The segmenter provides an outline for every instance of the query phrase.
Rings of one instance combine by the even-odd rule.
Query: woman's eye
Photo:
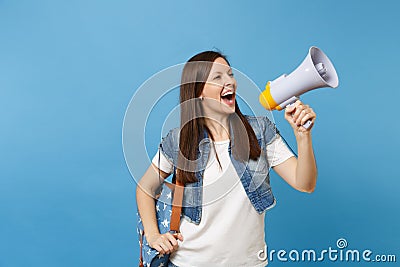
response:
[[[232,73],[228,73],[229,76],[232,77],[235,75]]]
[[[213,80],[216,80],[221,78],[221,75],[218,75],[214,77]]]

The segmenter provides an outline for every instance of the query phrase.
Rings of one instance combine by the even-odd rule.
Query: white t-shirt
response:
[[[181,267],[188,266],[264,266],[268,263],[267,258],[259,260],[259,255],[264,257],[266,248],[264,232],[264,221],[265,213],[259,214],[255,209],[248,198],[235,169],[231,162],[228,151],[229,141],[214,142],[215,149],[211,146],[209,160],[204,172],[203,189],[202,216],[199,226],[184,219],[181,220],[180,230],[184,239],[179,245],[178,250],[171,254],[170,261],[174,264]],[[272,167],[278,165],[294,155],[288,148],[279,135],[272,143],[267,146],[268,164]],[[158,167],[158,155],[161,154],[160,169],[167,173],[171,173],[173,169],[172,163],[161,153],[157,153],[152,161]],[[215,156],[215,150],[218,156],[221,168]]]

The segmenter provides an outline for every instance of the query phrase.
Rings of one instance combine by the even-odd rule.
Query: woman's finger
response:
[[[312,121],[313,117],[311,113],[310,115],[309,113],[305,115],[302,119],[300,123],[301,126],[305,124],[308,120],[311,120],[313,123],[313,119]]]
[[[161,240],[163,241],[159,243],[159,246],[163,249],[163,253],[165,254],[169,254],[172,250],[173,249],[171,245],[170,243],[169,245],[169,242],[165,240]]]
[[[164,249],[163,251],[162,247],[157,244],[156,244],[152,247],[155,249],[161,254],[165,254]]]
[[[295,124],[297,120],[301,114],[302,110],[303,112],[304,106],[302,104],[298,104],[295,111],[293,115],[293,121]]]
[[[178,233],[173,236],[181,241],[183,241],[183,237],[181,233]]]
[[[289,115],[294,111],[296,106],[293,104],[292,105],[288,105],[285,109],[285,113],[287,113]]]
[[[175,237],[170,233],[166,233],[165,236],[173,247],[173,249],[177,249],[178,247],[178,243]]]
[[[314,113],[312,109],[309,109],[307,112],[308,119],[310,119],[315,120],[316,116],[315,111]],[[303,120],[301,121],[304,121],[304,117]]]
[[[174,248],[172,243],[170,239],[171,234],[169,233],[164,234],[162,235],[164,243],[167,247],[170,254],[172,252]],[[175,241],[176,243],[176,240]]]
[[[300,123],[304,117],[304,115],[305,117],[307,113],[306,110],[302,109],[304,110],[301,110],[297,117],[295,121],[295,124],[298,126],[300,126]]]

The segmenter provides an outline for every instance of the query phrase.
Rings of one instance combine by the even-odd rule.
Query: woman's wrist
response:
[[[158,231],[153,231],[149,232],[145,232],[145,236],[147,240],[151,240],[152,237],[156,235],[158,235],[161,233]]]
[[[310,142],[312,140],[311,131],[296,131],[294,132],[295,136],[297,142]]]

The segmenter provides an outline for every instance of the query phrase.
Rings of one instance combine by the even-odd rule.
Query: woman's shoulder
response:
[[[163,147],[167,148],[171,148],[176,147],[179,143],[179,127],[175,127],[177,128],[170,129],[166,135],[164,137],[163,135],[162,141],[161,143]]]
[[[244,115],[247,120],[253,128],[256,127],[264,128],[265,129],[267,127],[272,128],[276,128],[274,123],[266,116],[260,116],[248,115]]]
[[[278,134],[278,131],[275,124],[266,116],[257,116],[245,115],[245,117],[253,129],[258,139],[259,138],[264,138],[268,144],[274,137],[277,132]]]
[[[160,144],[160,148],[164,155],[172,162],[176,162],[177,157],[177,153],[179,146],[179,129],[178,127],[170,130],[168,132],[165,136],[164,135]]]

